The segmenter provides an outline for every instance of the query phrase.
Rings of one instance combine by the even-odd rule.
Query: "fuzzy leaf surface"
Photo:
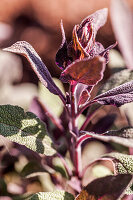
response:
[[[127,82],[128,81],[126,80],[131,81],[133,80],[133,71],[128,69],[123,69],[125,70],[122,70],[119,72],[113,74],[102,87],[99,92],[99,94],[101,94],[108,91],[109,90],[121,85]]]
[[[70,65],[62,72],[61,76],[61,80],[64,82],[68,82],[73,80],[77,82],[78,83],[82,83],[86,85],[91,86],[96,84],[103,78],[103,74],[105,67],[105,59],[103,57],[97,56],[92,59],[88,59],[78,60],[74,62]]]
[[[37,53],[34,49],[28,42],[23,41],[19,41],[9,47],[4,49],[6,51],[19,54],[25,56],[28,60],[30,63],[32,68],[38,77],[39,79],[46,88],[52,93],[56,95],[58,95],[62,96],[62,94],[60,90],[55,84],[47,68]]]
[[[33,195],[31,195],[33,196],[28,199],[30,200],[74,200],[74,196],[71,194],[64,191],[56,191],[54,192],[40,192]]]
[[[5,137],[14,142],[24,145],[28,148],[38,153],[44,154],[48,156],[52,155],[56,152],[54,148],[53,149],[53,144],[48,134],[44,123],[37,118],[37,116],[30,112],[26,112],[25,114],[24,110],[21,107],[9,105],[1,105],[0,108],[0,134]]]
[[[119,86],[108,91],[95,97],[92,101],[97,102],[100,104],[107,105],[113,105],[118,107],[123,105],[127,103],[133,102],[133,81],[129,81],[131,82],[128,82]]]
[[[76,200],[100,200],[117,200],[124,195],[123,194],[123,193],[131,181],[132,179],[132,175],[128,174],[118,174],[120,175],[112,176],[108,176],[96,179],[87,185],[76,198]]]
[[[90,132],[83,132],[85,133],[89,136],[90,136],[99,140],[101,140],[107,142],[114,142],[120,144],[124,146],[131,147],[133,147],[133,128],[123,128],[120,130],[116,130],[108,131],[102,134],[103,135],[99,134],[98,134]]]

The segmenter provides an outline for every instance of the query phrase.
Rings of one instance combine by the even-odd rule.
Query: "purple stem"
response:
[[[95,101],[90,101],[82,107],[79,111],[76,116],[77,117],[81,114],[82,114],[84,110],[93,104],[97,102],[94,100]]]
[[[76,135],[76,139],[72,134],[72,140],[71,138],[72,146],[72,159],[75,167],[76,173],[76,175],[80,178],[82,171],[82,166],[81,153],[81,149],[80,145],[77,149],[77,139],[79,136],[79,131],[76,124],[76,111],[77,109],[75,107],[75,97],[74,95],[76,84],[71,84],[70,89],[71,105],[71,122],[70,126],[71,132],[72,132]]]

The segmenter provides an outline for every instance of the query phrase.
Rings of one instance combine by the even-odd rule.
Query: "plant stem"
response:
[[[73,135],[71,139],[72,145],[72,158],[75,168],[75,174],[80,178],[82,170],[82,166],[81,153],[81,147],[79,147],[77,148],[76,142],[77,144],[77,139],[79,136],[79,131],[76,124],[76,114],[77,108],[75,108],[75,99],[74,95],[76,84],[75,85],[71,85],[70,89],[71,105],[71,127],[70,127],[72,132],[78,137],[76,139]]]

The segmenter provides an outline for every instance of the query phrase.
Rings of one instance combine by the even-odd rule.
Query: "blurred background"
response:
[[[105,7],[109,8],[109,13],[107,23],[98,32],[97,37],[97,41],[101,42],[106,47],[116,42],[116,38],[112,26],[110,14],[110,0],[0,0],[0,100],[0,104],[8,104],[8,103],[22,106],[26,110],[28,109],[34,96],[38,96],[38,79],[32,70],[29,64],[25,58],[19,56],[4,52],[1,49],[5,47],[9,46],[17,41],[23,40],[28,42],[33,46],[48,68],[52,76],[59,78],[61,70],[55,65],[55,55],[61,43],[62,38],[61,37],[60,22],[62,18],[68,41],[71,41],[71,36],[72,30],[75,24],[79,24],[83,19],[97,10]],[[3,141],[1,139],[0,151],[4,152],[0,155],[0,160],[2,161],[2,165],[0,165],[0,195],[13,194],[22,194],[27,191],[34,192],[42,191],[43,184],[36,180],[25,182],[18,178],[18,174],[22,169],[24,163],[28,164],[29,155],[25,148],[17,150],[11,143],[6,142],[6,144],[10,150],[10,155],[8,155],[8,150],[6,149],[2,150]],[[117,66],[118,67],[125,67],[125,63],[124,60],[119,52],[119,45],[116,48],[115,57],[112,52],[112,58],[105,72],[105,79],[109,77],[111,73],[109,67]],[[120,114],[117,108],[112,108],[111,111],[119,116],[116,121],[116,125],[120,128],[128,124],[126,118]],[[96,124],[100,118],[105,116],[111,110],[108,108],[99,113],[98,117],[92,121]],[[133,11],[133,0],[125,0],[130,10]],[[102,154],[106,152],[103,146],[99,146],[99,150]],[[34,160],[35,155],[34,154],[29,158]],[[116,58],[115,63],[112,59]],[[26,189],[23,185],[27,184]],[[49,191],[51,189],[47,188],[45,189]],[[13,174],[10,175],[11,171],[11,169]],[[123,23],[123,29],[125,28]]]

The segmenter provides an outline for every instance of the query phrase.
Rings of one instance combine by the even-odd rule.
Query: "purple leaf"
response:
[[[67,43],[65,35],[65,33],[62,21],[61,22],[60,26],[61,24],[62,38],[62,43],[56,55],[56,62],[57,66],[61,68],[63,70],[65,69],[67,65],[71,62],[71,58],[68,56],[67,49]]]
[[[29,111],[32,112],[40,119],[44,122],[44,120],[46,124],[47,119],[46,121],[46,116],[44,110],[41,105],[40,102],[39,102],[37,97],[34,97],[32,100],[31,105],[30,103]]]
[[[63,100],[64,98],[64,97],[62,93],[58,87],[57,87],[52,79],[52,78],[48,70],[37,53],[32,46],[28,43],[24,41],[19,41],[9,47],[4,49],[6,51],[14,53],[20,54],[26,57],[30,63],[33,70],[34,70],[37,75],[39,79],[48,90],[52,93],[56,95],[59,95]]]
[[[94,13],[91,15],[87,17],[82,21],[80,25],[75,25],[74,29],[73,30],[73,48],[75,52],[76,57],[82,59],[86,56],[89,57],[91,57],[91,55],[89,55],[90,51],[94,48],[93,47],[95,48],[95,39],[98,29],[104,25],[106,23],[108,11],[107,8],[105,8],[100,10],[99,10]],[[80,51],[80,55],[79,53]]]
[[[119,86],[108,91],[95,97],[92,101],[93,102],[98,102],[99,104],[108,105],[113,105],[118,107],[123,105],[127,103],[133,102],[133,81],[129,81],[131,82],[128,82]]]
[[[133,18],[132,13],[128,6],[127,2],[124,0],[112,0],[111,9],[111,18],[114,31],[116,38],[118,42],[118,44],[123,55],[127,66],[128,68],[133,69]]]
[[[103,73],[105,69],[105,59],[103,57],[97,56],[92,59],[91,60],[87,58],[82,60],[77,60],[70,65],[62,72],[61,76],[61,80],[64,82],[75,81],[75,82],[84,84],[90,86],[92,86],[98,83],[103,77]]]
[[[132,179],[132,175],[128,174],[118,174],[120,175],[112,176],[108,176],[100,178],[94,180],[86,186],[76,198],[76,200],[83,200],[81,199],[90,200],[116,200],[121,199],[124,195],[124,193],[129,184],[131,183]]]
[[[76,86],[74,96],[77,109],[78,107],[79,106],[85,103],[90,97],[90,93],[93,87],[91,86],[88,87],[87,85],[80,83],[79,82]]]
[[[30,109],[30,111],[31,111],[37,115],[41,120],[46,120],[47,123],[49,118],[53,124],[60,130],[62,131],[64,130],[62,124],[61,125],[61,120],[52,113],[51,112],[46,105],[39,100],[39,98],[35,97],[32,102]]]
[[[108,130],[109,130],[109,128],[113,125],[116,118],[116,114],[109,114],[103,117],[99,120],[98,121],[96,124],[92,125],[91,131],[97,133],[102,133]]]
[[[107,92],[107,91],[123,84],[127,82],[128,81],[126,80],[131,81],[133,80],[133,71],[128,69],[123,69],[125,70],[122,70],[113,74],[101,88],[99,92],[99,94]]]
[[[133,157],[132,155],[128,155],[120,153],[112,153],[108,154],[102,157],[101,159],[108,160],[112,162],[114,169],[115,174],[129,174],[133,175]],[[129,186],[126,190],[125,193],[128,194],[133,194],[133,179]]]

